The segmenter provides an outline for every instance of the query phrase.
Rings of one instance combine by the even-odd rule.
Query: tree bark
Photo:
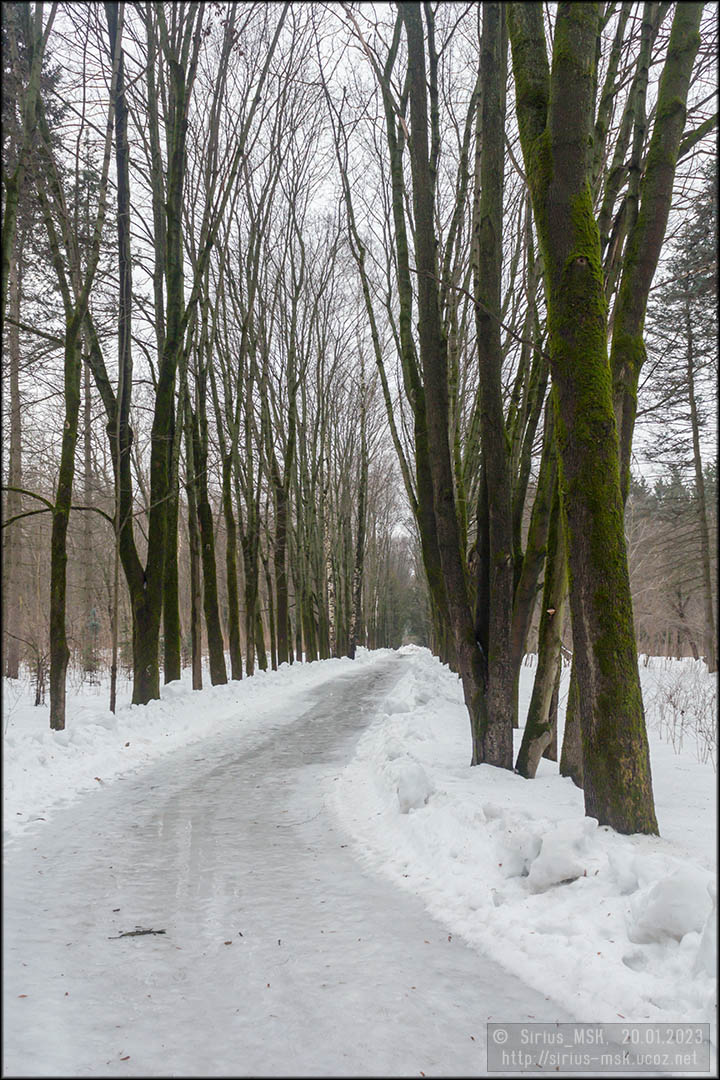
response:
[[[20,349],[19,328],[22,286],[22,255],[21,244],[17,237],[11,250],[9,272],[9,300],[10,322],[8,326],[8,346],[10,405],[10,439],[7,478],[8,489],[5,506],[5,517],[8,521],[21,512],[21,497],[17,489],[22,488],[22,419],[19,375],[20,371]],[[18,679],[20,659],[19,640],[22,634],[23,590],[19,587],[18,574],[22,524],[18,521],[8,525],[3,534],[3,582],[2,603],[3,613],[4,671],[7,678]]]
[[[560,775],[571,778],[577,787],[583,788],[583,752],[580,725],[580,708],[578,684],[574,654],[573,654],[566,711],[565,726],[559,769]]]
[[[538,660],[532,694],[522,741],[516,764],[516,771],[527,778],[534,778],[541,758],[550,745],[556,732],[557,712],[552,713],[552,701],[556,688],[561,661],[562,631],[567,590],[567,564],[557,481],[554,485],[554,493],[548,539],[545,577],[539,633]]]
[[[589,151],[592,144],[594,73],[600,6],[593,3],[561,3],[558,7],[551,72],[548,68],[542,11],[535,4],[517,3],[509,11],[520,136],[546,274],[549,339],[562,503],[567,526],[572,624],[580,705],[586,814],[622,833],[657,833],[644,714],[639,679],[623,522],[619,448],[607,351],[607,317],[598,228],[592,210]]]
[[[182,414],[186,449],[186,468],[185,487],[188,507],[187,516],[190,563],[190,616],[192,683],[193,690],[201,690],[203,686],[202,659],[202,595],[200,541],[198,528],[194,453],[191,421],[189,404],[186,399],[187,389],[186,384],[181,385],[181,399],[178,406],[178,413]]]
[[[489,720],[481,760],[487,760],[488,750],[494,763],[507,765],[508,752],[512,758],[513,697],[514,671],[510,642],[513,602],[513,532],[509,443],[503,413],[502,371],[503,353],[500,330],[505,136],[505,94],[507,67],[507,37],[504,8],[502,3],[486,3],[483,8],[483,25],[480,62],[482,99],[477,115],[475,202],[473,220],[473,280],[479,368],[481,445],[486,481],[487,509],[485,517],[488,529],[487,558],[488,597],[487,640],[480,641],[487,659],[486,703]]]
[[[213,686],[227,684],[227,672],[225,663],[223,638],[219,615],[213,517],[209,499],[207,473],[207,437],[205,419],[192,409],[191,417],[197,500],[197,512],[200,536],[203,577],[203,602],[206,624],[211,682]],[[201,400],[199,408],[204,411],[204,404]]]
[[[242,679],[242,662],[240,636],[237,552],[237,527],[232,506],[231,478],[232,470],[232,455],[224,454],[222,466],[223,494],[223,508],[226,531],[226,580],[228,596],[228,637],[232,680]]]
[[[402,8],[408,47],[408,74],[411,122],[410,146],[415,224],[415,250],[418,279],[418,321],[420,354],[423,372],[429,458],[437,539],[450,623],[453,629],[455,652],[466,705],[470,716],[473,748],[472,761],[512,768],[512,728],[507,732],[505,724],[493,724],[486,703],[487,668],[477,646],[460,537],[454,489],[454,475],[449,443],[449,420],[447,352],[440,316],[437,280],[436,240],[434,225],[434,184],[428,150],[427,86],[422,23],[419,4],[405,3]]]
[[[182,424],[180,417],[173,417],[170,445],[168,450],[169,458],[169,479],[170,493],[167,504],[167,547],[165,557],[162,606],[163,636],[163,674],[165,683],[181,679],[182,670],[181,659],[181,629],[179,605],[178,542],[179,506],[179,459]]]
[[[61,453],[52,519],[50,599],[50,728],[62,731],[65,727],[66,675],[70,655],[67,640],[66,624],[67,568],[67,533],[72,496],[81,394],[81,356],[79,344],[79,333],[82,316],[82,310],[66,320],[64,364],[64,398],[65,404]]]

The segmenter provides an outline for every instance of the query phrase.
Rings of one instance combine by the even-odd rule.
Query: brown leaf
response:
[[[17,996],[20,998],[26,998],[29,996],[26,994],[21,994]]]
[[[230,940],[224,942],[224,945],[231,945],[233,942]]]
[[[130,1055],[128,1055],[120,1058],[121,1061],[126,1061],[130,1059]]]

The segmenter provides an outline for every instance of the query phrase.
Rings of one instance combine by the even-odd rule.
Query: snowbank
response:
[[[16,681],[3,680],[3,825],[5,837],[16,834],[32,821],[47,819],[55,806],[76,798],[81,793],[135,771],[147,763],[207,736],[231,732],[242,727],[243,733],[262,732],[266,715],[277,712],[279,700],[288,705],[284,715],[289,723],[302,711],[302,697],[335,674],[351,672],[357,663],[368,664],[391,654],[389,650],[370,651],[360,648],[355,662],[345,658],[307,664],[282,665],[278,671],[259,671],[249,678],[214,687],[192,692],[190,670],[185,670],[183,680],[162,686],[161,699],[144,706],[130,705],[131,688],[124,683],[115,715],[108,710],[108,686],[84,686],[68,689],[66,730],[58,732],[49,731],[49,705],[33,707],[31,689]]]
[[[468,726],[459,680],[425,649],[405,648],[405,673],[383,705],[383,712],[360,739],[355,758],[332,785],[328,801],[355,842],[357,857],[420,896],[435,917],[535,988],[553,997],[579,1019],[605,1021],[714,1021],[716,952],[715,827],[715,776],[711,761],[702,764],[693,753],[678,754],[660,738],[649,715],[654,788],[662,838],[623,836],[584,817],[582,792],[557,773],[557,765],[543,760],[535,781],[486,766],[468,768],[470,749]],[[530,698],[533,670],[525,667],[521,684],[521,713]],[[651,665],[643,671],[644,682],[654,677]]]

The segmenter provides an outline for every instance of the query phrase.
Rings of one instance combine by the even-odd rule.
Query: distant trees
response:
[[[693,476],[672,465],[663,477],[653,483],[632,481],[629,493],[626,514],[630,571],[639,652],[652,655],[707,657],[707,578],[698,494]],[[710,553],[709,570],[711,597],[717,596],[717,494],[716,467],[713,462],[704,468],[703,488]]]
[[[684,573],[685,583],[692,584],[691,592],[700,591],[703,611],[702,650],[711,671],[717,670],[715,606],[717,546],[713,539],[711,526],[715,501],[706,490],[708,457],[716,432],[711,429],[715,418],[713,397],[717,384],[717,162],[712,159],[703,171],[703,187],[694,195],[688,217],[672,245],[672,255],[663,268],[661,281],[650,302],[647,344],[649,373],[640,392],[639,418],[651,422],[653,434],[647,452],[670,475],[667,481],[656,486],[655,493],[667,509],[658,516],[665,520],[674,492],[680,496],[675,513],[683,522],[685,541],[697,545],[692,574]],[[686,470],[691,470],[691,487],[686,489],[681,479]],[[693,638],[692,650],[698,651]]]

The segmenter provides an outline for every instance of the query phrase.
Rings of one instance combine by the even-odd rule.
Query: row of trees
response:
[[[390,597],[414,588],[399,557],[405,542],[397,531],[404,515],[392,493],[392,467],[378,431],[377,374],[363,365],[366,346],[354,285],[343,268],[342,237],[331,212],[312,207],[321,174],[311,96],[296,89],[311,37],[290,28],[287,52],[271,74],[270,65],[287,13],[273,22],[259,8],[210,12],[195,4],[188,10],[138,8],[126,38],[155,58],[164,83],[149,69],[144,93],[126,94],[125,56],[116,47],[119,8],[90,9],[69,13],[112,63],[103,172],[94,168],[80,137],[75,162],[66,160],[46,121],[44,97],[38,96],[32,157],[51,250],[23,261],[25,240],[39,226],[35,192],[18,201],[24,214],[11,253],[11,414],[7,524],[24,520],[23,499],[39,497],[52,512],[58,552],[52,561],[52,602],[60,620],[51,630],[51,723],[63,726],[67,636],[66,572],[59,549],[68,550],[70,484],[61,474],[56,494],[45,493],[47,474],[23,481],[19,389],[24,347],[41,364],[25,308],[35,299],[13,283],[23,271],[33,280],[52,272],[53,256],[66,313],[64,398],[65,472],[71,474],[79,441],[81,388],[85,396],[82,485],[85,505],[105,515],[105,523],[94,528],[88,516],[74,528],[73,549],[80,555],[85,609],[79,616],[95,639],[98,612],[107,612],[114,641],[122,628],[123,601],[131,616],[135,702],[148,701],[159,692],[161,619],[164,680],[179,678],[181,661],[180,581],[184,587],[195,686],[201,685],[202,614],[213,682],[227,680],[221,613],[223,609],[232,678],[246,672],[304,654],[309,658],[353,651],[358,643],[399,644],[409,621],[400,622]],[[64,266],[100,259],[101,242],[118,251],[120,269],[97,283],[92,313],[78,283],[73,297]],[[8,5],[8,53],[27,63],[41,45],[26,5]],[[13,675],[28,627],[9,589],[6,607],[7,664]],[[20,104],[32,91],[19,77],[6,150],[8,166],[18,168],[26,122]],[[118,568],[87,566],[104,546],[98,530],[114,524],[127,593],[118,593]],[[16,596],[24,582],[14,568],[25,547],[18,526],[7,533],[6,565]],[[148,218],[130,214],[135,183],[157,234],[135,239],[133,229],[148,230]],[[131,160],[127,126],[134,121],[146,139],[143,160]],[[111,119],[115,134],[116,206],[107,197]],[[109,220],[93,239],[80,231],[94,211]],[[178,514],[186,517],[183,576],[178,573]],[[193,84],[199,73],[207,78],[201,106],[191,108]],[[109,443],[93,434],[99,404],[104,411]],[[116,302],[120,316],[116,339],[105,316]],[[239,120],[233,110],[250,88],[255,96]],[[142,378],[136,376],[138,353],[148,362]],[[257,40],[239,48],[240,29]],[[204,202],[188,203],[189,193],[199,189]],[[306,510],[289,521],[289,505]],[[227,571],[218,583],[218,553]],[[80,129],[92,125],[89,104]],[[260,113],[263,85],[269,101]]]
[[[470,721],[473,761],[512,769],[519,671],[540,592],[536,683],[517,769],[531,778],[543,753],[553,753],[564,612],[572,621],[573,671],[561,770],[584,786],[587,813],[622,831],[656,832],[625,535],[633,434],[653,318],[645,329],[651,289],[677,193],[715,121],[705,113],[716,57],[711,33],[699,48],[703,4],[561,3],[551,18],[540,4],[370,5],[104,4],[5,4],[11,123],[4,141],[3,303],[7,294],[11,405],[6,562],[11,586],[37,512],[50,515],[50,690],[52,727],[63,727],[68,659],[68,549],[89,553],[93,514],[114,540],[101,574],[115,673],[124,609],[132,625],[133,701],[147,702],[181,672],[183,631],[189,637],[194,686],[201,685],[203,622],[212,683],[288,660],[354,653],[358,644],[392,644],[427,631],[435,651],[460,674]],[[62,350],[59,462],[51,495],[46,464],[22,469],[21,385]],[[703,650],[714,665],[709,527],[706,519],[708,607]],[[23,638],[12,601],[6,610],[7,643]],[[683,339],[704,337],[689,301]],[[54,417],[37,395],[33,415],[52,428]],[[26,248],[40,221],[45,242]],[[691,378],[695,414],[704,395]],[[397,503],[398,474],[409,510]]]

